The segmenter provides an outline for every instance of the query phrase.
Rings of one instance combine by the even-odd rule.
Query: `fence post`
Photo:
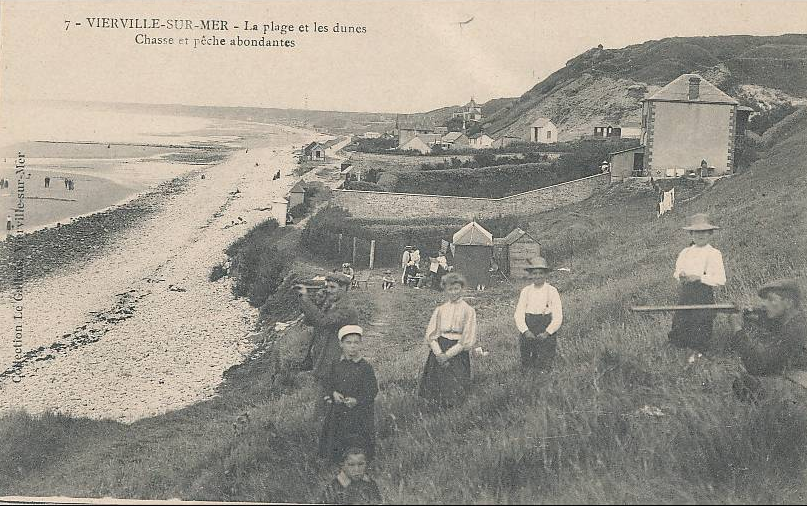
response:
[[[353,240],[352,257],[352,265],[356,265],[357,245],[357,237],[354,236]]]
[[[340,233],[338,235],[338,257],[341,261],[342,258],[341,255],[342,239],[343,235],[344,234]]]
[[[373,269],[374,265],[375,245],[375,240],[371,240],[370,247],[370,248],[369,269]]]

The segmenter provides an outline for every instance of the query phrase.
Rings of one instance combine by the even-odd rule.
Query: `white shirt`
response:
[[[407,250],[406,249],[403,253],[402,258],[402,267],[406,267],[409,264],[411,256],[411,252]]]
[[[521,290],[514,317],[517,328],[521,334],[528,330],[526,323],[526,314],[551,314],[552,318],[546,330],[548,334],[552,335],[560,328],[563,318],[561,301],[557,289],[548,283],[545,282],[542,286],[536,287],[533,282]]]
[[[708,244],[702,247],[694,246],[690,246],[682,250],[676,261],[673,277],[678,280],[681,274],[701,276],[701,283],[711,286],[723,286],[726,282],[726,277],[721,252]]]

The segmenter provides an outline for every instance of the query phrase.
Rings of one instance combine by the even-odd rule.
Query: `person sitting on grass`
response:
[[[341,359],[333,364],[323,383],[324,391],[328,393],[325,399],[328,406],[320,440],[319,450],[320,456],[338,462],[347,448],[358,441],[366,451],[366,457],[373,459],[375,443],[374,401],[379,389],[373,367],[362,358],[361,350],[363,330],[359,325],[346,325],[340,329],[338,335],[342,352]]]
[[[340,470],[336,477],[326,486],[318,502],[324,504],[380,504],[382,500],[379,490],[375,482],[367,475],[367,460],[364,449],[357,447],[350,447],[344,452]]]
[[[736,396],[743,401],[757,401],[770,390],[777,390],[782,383],[781,378],[785,377],[800,384],[799,376],[807,375],[807,322],[801,310],[801,291],[796,281],[791,279],[773,281],[761,287],[758,293],[762,300],[761,306],[730,315],[729,319],[733,332],[732,344],[739,353],[745,372],[734,382],[733,387]]]
[[[530,261],[530,265],[525,268],[529,275],[531,283],[521,290],[514,316],[516,325],[519,332],[519,342],[522,367],[536,369],[540,372],[548,372],[551,368],[556,354],[557,342],[556,334],[562,325],[563,319],[562,307],[559,293],[555,287],[546,282],[547,275],[552,271],[544,258],[539,256]]]
[[[467,287],[467,280],[461,275],[453,273],[442,277],[442,287],[448,296],[448,301],[438,306],[434,311],[428,324],[425,335],[429,351],[419,389],[419,396],[442,407],[448,407],[458,405],[464,402],[470,387],[471,377],[470,353],[476,342],[477,323],[475,309],[462,299],[463,289]]]
[[[382,279],[382,290],[389,290],[394,286],[395,280],[392,275],[392,271],[388,269],[384,271],[384,275]]]

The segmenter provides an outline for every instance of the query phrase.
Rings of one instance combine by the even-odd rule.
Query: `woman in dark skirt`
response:
[[[709,223],[707,214],[696,214],[689,218],[690,224],[682,229],[690,231],[693,244],[681,251],[677,259],[673,277],[679,281],[679,304],[686,305],[713,304],[715,300],[714,295],[714,287],[725,285],[726,279],[721,252],[709,244],[713,231],[720,228]],[[670,341],[674,346],[692,349],[699,352],[705,352],[711,338],[715,313],[710,310],[688,310],[676,312],[673,317],[671,330],[668,335]]]
[[[434,310],[426,331],[426,340],[430,350],[424,369],[419,391],[420,396],[443,407],[459,405],[466,399],[471,379],[470,352],[476,341],[476,311],[462,299],[462,291],[467,285],[466,278],[451,272],[442,278],[441,284],[448,297],[448,301]]]

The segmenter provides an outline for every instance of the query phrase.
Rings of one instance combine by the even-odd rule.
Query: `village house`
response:
[[[433,143],[429,145],[426,138],[422,135],[420,136],[416,136],[414,137],[404,144],[398,146],[398,149],[406,151],[407,150],[414,150],[419,152],[422,154],[429,154],[431,151],[431,147]]]
[[[324,144],[314,141],[304,147],[302,154],[303,159],[310,160],[325,160],[325,152],[326,148]]]
[[[644,146],[641,145],[611,153],[608,160],[611,174],[611,181],[620,181],[632,177],[639,177],[644,176]]]
[[[301,179],[293,186],[289,192],[288,201],[288,207],[291,209],[298,205],[305,203],[305,198],[306,188]]]
[[[740,109],[737,101],[697,74],[683,74],[642,102],[642,127],[641,140],[644,147],[643,166],[644,174],[657,178],[681,176],[690,171],[700,171],[701,164],[704,160],[711,169],[703,176],[719,176],[733,173],[735,165],[735,149],[738,135],[744,132],[749,113],[746,108]]]
[[[378,132],[368,131],[363,134],[362,137],[366,139],[375,139],[381,137],[382,134]]]
[[[479,134],[475,134],[469,137],[470,147],[474,149],[482,149],[491,147],[493,143],[493,139],[487,135],[483,133]]]
[[[465,121],[481,121],[482,117],[482,111],[481,106],[479,106],[472,97],[471,99],[461,110],[457,111],[452,114],[452,118],[461,118]]]
[[[423,120],[416,121],[412,120],[401,120],[396,118],[395,133],[397,137],[399,147],[405,144],[418,135],[429,134],[434,134],[434,126],[427,121]]]
[[[464,133],[460,132],[450,132],[442,137],[441,141],[443,149],[448,150],[453,150],[466,148],[470,148],[470,142],[468,137]]]
[[[497,149],[504,148],[514,143],[523,142],[523,139],[519,138],[520,137],[504,135],[496,139],[492,142],[491,147]]]
[[[557,143],[557,128],[549,118],[539,118],[531,124],[529,132],[529,138],[531,142],[538,143]]]

